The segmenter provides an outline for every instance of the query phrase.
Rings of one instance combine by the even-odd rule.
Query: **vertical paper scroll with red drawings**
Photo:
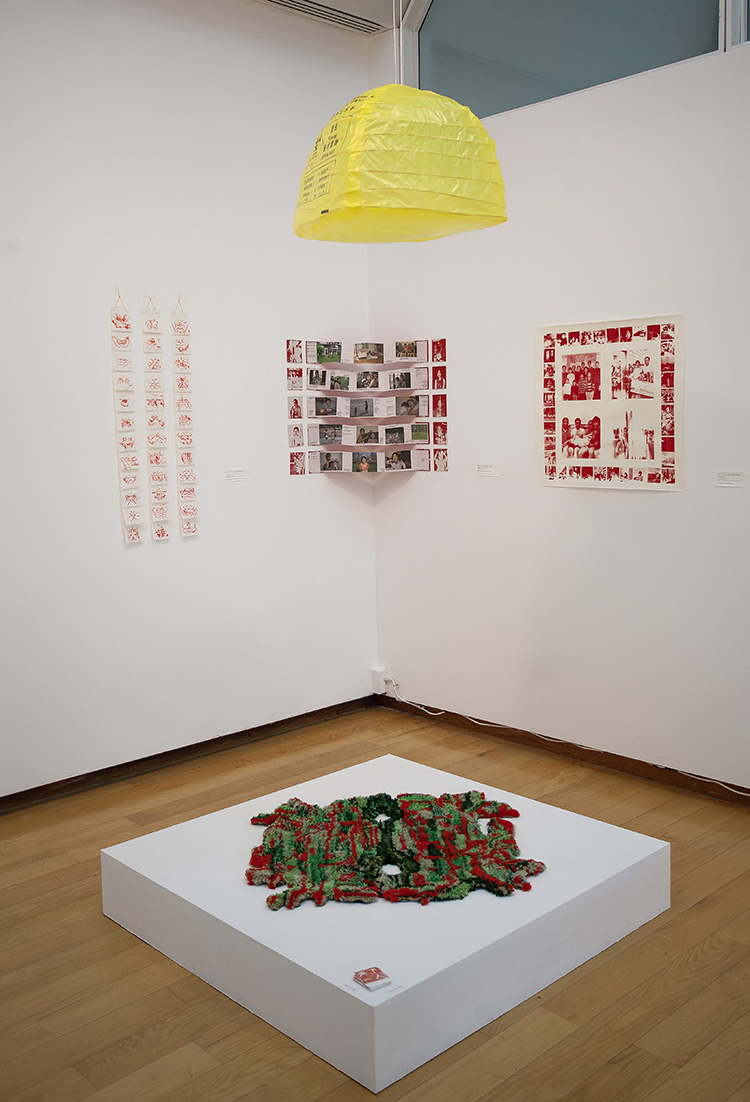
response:
[[[110,311],[110,338],[117,461],[117,467],[120,513],[125,544],[141,543],[144,515],[141,478],[141,458],[139,453],[136,412],[134,403],[133,338],[131,315],[117,291],[117,301]]]
[[[684,463],[682,425],[683,386],[683,316],[667,316],[550,327],[538,330],[537,355],[539,380],[538,431],[541,480],[542,484],[615,489],[680,490],[684,488]]]
[[[146,294],[142,311],[142,351],[146,428],[148,487],[148,509],[151,537],[154,542],[163,542],[169,539],[171,534],[170,513],[170,494],[168,464],[168,440],[164,362],[165,351],[160,309],[156,307],[151,296]]]
[[[141,316],[140,334],[133,326],[131,316],[117,291],[117,301],[110,311],[110,334],[120,507],[125,543],[141,543],[148,523],[153,542],[167,542],[175,529],[175,518],[180,535],[188,537],[197,534],[197,506],[191,358],[190,353],[190,323],[180,299],[170,317],[168,333],[163,330],[161,312],[150,295],[145,295]],[[137,359],[142,367],[143,399],[138,394],[134,366]],[[168,362],[172,367],[172,402],[168,396]],[[145,408],[145,433],[137,408]],[[175,471],[172,466],[170,444],[174,447]],[[145,434],[145,454],[138,450]],[[170,407],[173,407],[173,424],[170,428]]]
[[[178,508],[179,531],[182,537],[191,537],[198,534],[198,512],[195,459],[195,439],[192,382],[191,333],[189,318],[180,300],[170,316],[170,330],[173,377],[173,389]]]
[[[327,473],[372,473],[448,471],[448,435],[446,343],[444,339],[357,343],[345,348],[340,341],[306,341],[290,338],[286,343],[286,392],[289,471],[292,475]]]

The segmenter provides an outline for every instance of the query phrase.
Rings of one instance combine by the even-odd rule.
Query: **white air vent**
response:
[[[314,0],[261,0],[265,3],[270,3],[297,12],[302,15],[332,23],[366,34],[375,34],[392,29],[392,0],[337,0],[331,5],[314,2]]]

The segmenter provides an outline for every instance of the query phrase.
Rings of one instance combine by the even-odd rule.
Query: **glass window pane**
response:
[[[748,17],[750,13],[750,0],[729,0],[728,7],[728,28],[727,45],[731,46],[740,44],[748,40]]]
[[[420,32],[420,86],[457,99],[481,117],[518,107],[717,50],[719,13],[718,0],[433,0]]]

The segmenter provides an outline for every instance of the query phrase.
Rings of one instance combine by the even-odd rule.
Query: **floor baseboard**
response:
[[[728,802],[750,807],[750,789],[718,780],[686,774],[676,769],[649,763],[612,752],[589,749],[572,743],[547,737],[520,729],[500,725],[494,726],[483,721],[474,722],[468,717],[455,713],[444,711],[439,714],[430,716],[433,720],[474,730],[481,729],[484,733],[599,767],[653,781],[676,788],[692,791]],[[377,698],[381,705],[418,716],[426,714],[419,706],[382,695]]]
[[[173,765],[211,755],[252,741],[380,705],[381,701],[378,696],[372,695],[320,709],[250,729],[220,736],[200,742],[32,788],[0,797],[0,814],[46,802],[152,772]]]
[[[283,720],[211,739],[0,797],[0,814],[28,807],[142,775],[173,765],[211,755],[248,742],[374,707],[386,707],[422,717],[426,713],[416,705],[387,696],[374,694]],[[701,794],[750,808],[750,790],[738,785],[728,786],[718,780],[686,774],[672,768],[648,763],[611,752],[594,750],[519,729],[500,725],[496,726],[480,721],[479,728],[486,734],[599,767]],[[443,712],[430,717],[437,722],[477,730],[477,724],[467,717],[456,713]]]

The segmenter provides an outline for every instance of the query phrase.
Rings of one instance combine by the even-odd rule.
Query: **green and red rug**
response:
[[[323,807],[292,798],[271,812],[252,817],[252,824],[266,826],[262,843],[253,850],[246,876],[249,883],[278,889],[266,899],[270,909],[294,908],[310,898],[319,906],[330,900],[345,902],[371,902],[379,898],[394,902],[412,900],[424,904],[434,901],[459,899],[480,888],[500,896],[531,888],[527,878],[545,870],[540,861],[521,859],[511,819],[520,814],[507,804],[485,799],[484,792],[471,791],[437,796],[410,793],[393,797],[385,793],[341,799]]]

